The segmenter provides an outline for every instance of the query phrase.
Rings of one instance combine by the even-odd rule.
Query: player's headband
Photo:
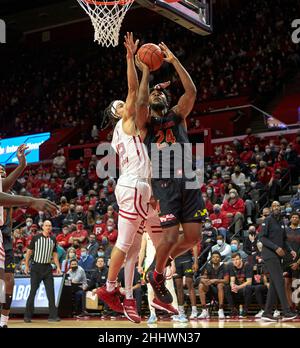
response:
[[[118,118],[119,120],[120,116],[117,113],[117,108],[118,104],[122,103],[124,102],[120,100],[117,100],[113,101],[110,108],[111,114],[114,118]]]

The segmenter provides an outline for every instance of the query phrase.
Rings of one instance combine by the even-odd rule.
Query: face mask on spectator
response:
[[[292,207],[287,207],[285,210],[286,213],[291,213],[292,211]]]
[[[48,192],[49,190],[48,186],[47,188],[46,186],[44,189],[45,192]]]
[[[231,251],[233,252],[237,252],[238,250],[238,246],[235,244],[231,244]]]
[[[87,253],[85,252],[81,252],[81,256],[84,257],[88,256],[87,255]]]
[[[270,150],[269,148],[264,151],[268,154],[270,154],[271,150],[271,148]]]
[[[98,189],[98,186],[97,185],[93,185],[93,189],[96,190]]]
[[[212,181],[213,184],[217,184],[218,182],[218,180],[214,179]]]
[[[98,251],[97,253],[98,257],[103,257],[105,255],[104,251]]]
[[[256,182],[251,182],[250,185],[253,189],[254,188],[256,187]]]
[[[222,246],[223,242],[223,240],[217,240],[217,244],[220,246]]]
[[[259,152],[259,148],[257,147],[255,147],[255,152]]]
[[[110,233],[113,229],[113,227],[112,226],[108,226],[107,229]]]
[[[74,259],[76,254],[74,252],[70,252],[72,253],[69,253],[69,258],[71,258],[72,259],[73,257]]]
[[[208,191],[207,189],[207,194],[211,195],[212,194],[212,190],[210,188]]]
[[[234,199],[236,196],[236,194],[232,192],[232,193],[229,194],[230,198]]]
[[[26,224],[27,227],[29,227],[33,224],[32,223],[31,221],[27,221]]]
[[[77,196],[80,197],[84,194],[81,192],[77,192]]]
[[[254,174],[258,173],[257,172],[257,169],[255,168],[254,168],[250,171]]]
[[[291,152],[291,148],[287,148],[286,151],[287,153]]]
[[[208,230],[211,226],[211,223],[207,222],[204,224],[205,229],[206,227]]]

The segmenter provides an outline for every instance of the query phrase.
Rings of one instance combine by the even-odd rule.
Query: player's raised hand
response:
[[[138,55],[135,55],[135,63],[139,70],[142,71],[142,72],[146,70],[146,71],[148,70],[149,72],[149,67],[139,59]]]
[[[177,58],[176,57],[167,46],[164,42],[162,42],[159,44],[159,48],[160,47],[162,51],[165,56],[164,61],[165,61],[172,64],[173,63],[175,62]]]
[[[139,42],[139,40],[134,41],[133,34],[132,32],[127,32],[127,33],[124,37],[125,41],[124,42],[124,46],[126,47],[127,53],[127,57],[129,58],[133,58],[137,50]]]
[[[29,151],[28,151],[25,153],[26,150],[30,148],[24,144],[22,144],[18,147],[17,152],[17,157],[20,165],[26,167],[27,163],[26,160],[26,156],[31,152]]]
[[[31,206],[32,208],[38,211],[44,211],[48,212],[52,215],[56,215],[57,214],[59,210],[58,206],[54,203],[46,199],[33,199]]]

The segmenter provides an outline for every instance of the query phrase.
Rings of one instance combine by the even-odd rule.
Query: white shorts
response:
[[[116,186],[115,193],[117,201],[119,208],[119,216],[129,220],[136,221],[139,217],[143,219],[141,220],[146,220],[148,213],[149,206],[149,202],[151,197],[151,188],[149,184],[145,182],[141,181],[137,181],[136,186],[132,187],[120,185],[119,184]]]

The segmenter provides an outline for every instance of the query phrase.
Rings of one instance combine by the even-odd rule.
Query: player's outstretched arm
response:
[[[29,197],[16,195],[12,195],[1,192],[0,193],[0,205],[6,207],[18,207],[25,206],[30,207],[38,211],[40,210],[42,211],[46,211],[54,215],[55,215],[58,210],[58,208],[55,203],[45,199],[40,199]]]
[[[144,129],[147,123],[149,115],[149,83],[150,71],[147,65],[143,63],[139,60],[138,56],[136,54],[135,61],[135,62],[137,66],[142,72],[142,77],[138,91],[138,93],[136,105],[136,122],[137,128],[141,130]]]
[[[185,118],[189,115],[193,108],[196,99],[197,91],[196,87],[190,75],[182,65],[178,59],[163,42],[159,45],[165,56],[164,60],[169,63],[173,65],[175,69],[178,74],[183,85],[185,91],[183,95],[179,99],[177,105],[173,109],[175,112]]]
[[[127,111],[125,116],[123,118],[124,120],[135,116],[135,107],[139,85],[137,73],[134,60],[134,56],[137,50],[138,44],[139,44],[139,40],[134,41],[133,33],[126,33],[124,45],[126,47],[127,55],[126,53],[127,65],[127,70],[128,90],[128,94],[126,100],[126,107]]]
[[[27,165],[26,159],[26,155],[30,152],[24,152],[29,148],[24,144],[23,144],[18,147],[17,152],[17,156],[19,163],[19,164],[16,169],[12,172],[5,178],[2,181],[2,186],[3,192],[6,192],[10,190],[14,185],[17,180],[23,172]]]

